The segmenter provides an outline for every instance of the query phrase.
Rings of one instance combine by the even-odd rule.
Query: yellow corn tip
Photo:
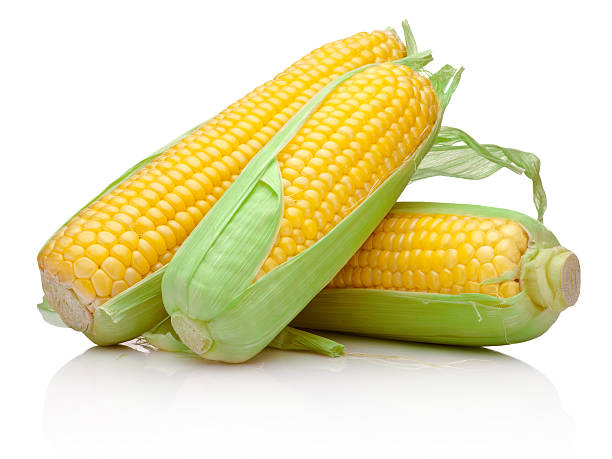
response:
[[[284,188],[284,212],[278,239],[259,273],[259,277],[309,247],[328,233],[404,162],[430,133],[436,121],[439,107],[435,93],[429,81],[406,66],[386,63],[365,70],[348,79],[329,95],[322,105],[310,118],[295,137],[278,156]]]
[[[370,288],[451,294],[468,293],[481,293],[501,297],[510,297],[520,292],[519,281],[505,281],[500,283],[480,284],[485,280],[497,277],[516,268],[528,245],[528,235],[522,226],[515,222],[501,218],[483,218],[453,215],[411,215],[390,213],[360,249],[330,283],[330,288]]]
[[[359,33],[349,38],[328,44],[314,51],[271,80],[229,107],[208,123],[165,152],[136,174],[83,210],[51,238],[39,254],[38,261],[41,270],[75,292],[81,302],[91,310],[168,263],[180,245],[239,174],[248,162],[297,111],[326,84],[350,70],[367,64],[397,59],[405,56],[405,49],[393,32],[376,31],[371,33]]]

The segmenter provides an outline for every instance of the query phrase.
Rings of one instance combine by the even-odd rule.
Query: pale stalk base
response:
[[[46,273],[41,272],[42,285],[45,297],[48,303],[59,315],[65,324],[78,331],[85,332],[90,328],[93,322],[93,315],[84,304],[81,303],[73,291],[61,285],[58,280]]]
[[[578,258],[575,254],[572,253],[564,260],[561,271],[561,291],[565,301],[568,306],[573,306],[577,301],[580,291],[580,266]]]
[[[171,317],[171,322],[174,329],[184,344],[195,353],[199,355],[203,354],[209,351],[214,342],[211,338],[204,322],[194,319],[192,319],[180,313],[174,313]]]
[[[578,298],[580,290],[580,267],[578,259],[575,254],[562,247],[539,249],[534,258],[525,265],[521,280],[526,291],[534,303],[544,308],[550,308],[559,313],[568,307],[574,305]]]

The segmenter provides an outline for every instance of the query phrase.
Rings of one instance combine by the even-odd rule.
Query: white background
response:
[[[610,133],[610,16],[603,1],[558,2],[519,1],[489,2],[329,1],[321,2],[38,2],[2,2],[0,8],[0,197],[2,337],[0,391],[0,432],[3,457],[338,457],[396,457],[418,454],[422,457],[603,457],[610,453],[611,388],[609,346],[611,330],[610,261],[610,175],[612,170]],[[127,167],[270,78],[314,47],[359,31],[398,25],[408,17],[421,48],[432,48],[437,64],[465,65],[464,78],[448,110],[444,124],[460,127],[480,140],[536,152],[542,159],[542,176],[550,200],[545,223],[582,261],[582,293],[577,305],[564,312],[549,332],[535,341],[488,350],[472,350],[341,337],[352,356],[336,359],[270,350],[243,366],[211,364],[163,354],[144,354],[125,348],[96,349],[80,334],[44,324],[34,306],[42,296],[35,259],[39,247],[64,220]],[[412,185],[404,192],[403,200],[457,201],[506,207],[534,215],[528,180],[510,173],[501,173],[480,183],[437,178]],[[397,359],[362,357],[360,353],[401,356]]]

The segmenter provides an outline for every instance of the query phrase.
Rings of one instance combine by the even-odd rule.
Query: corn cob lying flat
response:
[[[164,315],[159,298],[159,277],[153,275],[168,263],[186,238],[240,173],[247,163],[298,110],[325,85],[348,71],[366,64],[396,59],[405,55],[405,48],[393,31],[376,31],[371,33],[361,33],[349,38],[328,44],[304,57],[274,79],[258,88],[203,125],[168,147],[161,155],[94,201],[76,215],[52,237],[40,252],[38,260],[46,300],[68,325],[87,334],[94,341],[100,344],[112,344],[137,336],[160,321]],[[129,296],[123,295],[125,308],[113,311],[113,304],[104,310],[99,309],[110,299],[118,297],[124,290]],[[134,289],[146,278],[151,280],[148,289]],[[325,131],[323,125],[310,135],[315,138]],[[306,232],[310,235],[311,227],[307,225]]]
[[[563,310],[577,301],[580,282],[580,270],[577,256],[560,245],[556,238],[540,223],[520,213],[494,208],[466,205],[431,203],[398,203],[359,250],[333,280],[294,321],[292,325],[307,328],[348,332],[366,335],[425,342],[467,345],[497,345],[529,340],[545,332]]]
[[[162,282],[163,303],[182,342],[203,358],[233,362],[248,360],[262,350],[333,276],[358,248],[394,203],[424,155],[433,144],[439,128],[442,112],[457,84],[460,72],[448,67],[428,79],[408,68],[413,56],[393,63],[377,64],[350,72],[329,85],[310,101],[253,160],[169,264]]]

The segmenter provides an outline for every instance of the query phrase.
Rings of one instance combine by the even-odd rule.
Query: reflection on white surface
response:
[[[44,412],[44,430],[52,442],[63,452],[78,455],[103,456],[156,453],[177,457],[247,457],[272,456],[290,448],[292,458],[315,454],[326,457],[332,453],[373,453],[427,451],[429,457],[450,453],[475,457],[516,457],[517,451],[542,449],[559,457],[572,457],[573,425],[562,409],[554,386],[547,378],[525,363],[491,350],[411,344],[329,334],[347,345],[347,356],[334,359],[303,353],[267,350],[248,363],[240,365],[219,364],[137,347],[92,348],[62,367],[49,383]]]

